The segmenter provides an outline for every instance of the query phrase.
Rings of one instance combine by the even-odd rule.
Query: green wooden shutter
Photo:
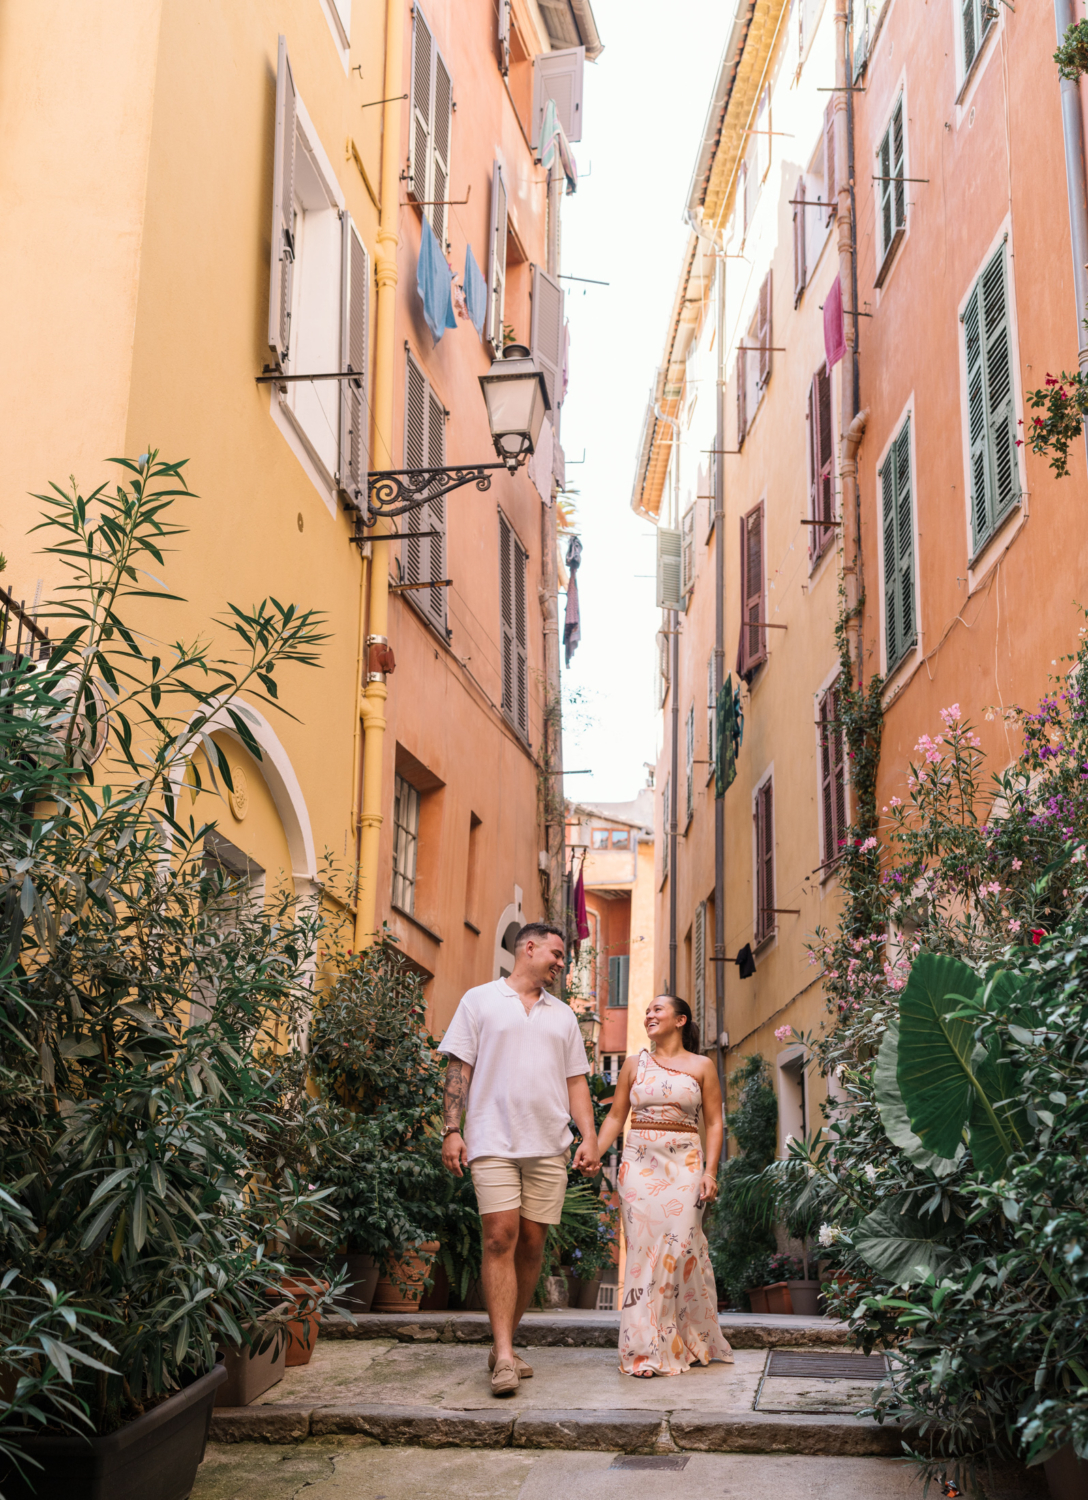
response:
[[[882,507],[884,562],[886,652],[887,671],[891,670],[917,640],[913,537],[913,506],[910,465],[910,422],[908,418],[895,440],[880,472]]]
[[[894,455],[890,452],[880,473],[882,505],[884,567],[886,668],[889,672],[901,656],[898,628],[895,505]]]
[[[986,433],[987,429],[981,334],[981,286],[977,283],[970,295],[964,316],[967,376],[970,498],[974,544],[977,549],[988,530],[988,523]]]
[[[1019,479],[1015,445],[1016,425],[1005,248],[1003,244],[984,270],[971,293],[963,315],[967,364],[970,486],[973,541],[976,552],[994,531],[999,521],[1019,499]]]
[[[906,224],[905,175],[905,134],[902,97],[896,104],[878,152],[880,245],[880,266],[875,285],[881,285],[892,253],[902,236]]]

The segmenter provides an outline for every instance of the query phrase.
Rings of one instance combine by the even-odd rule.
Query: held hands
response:
[[[457,1177],[463,1177],[463,1168],[468,1165],[467,1148],[460,1132],[453,1132],[444,1138],[442,1148],[442,1156],[443,1164],[447,1170]]]
[[[714,1201],[718,1195],[718,1184],[716,1175],[706,1171],[702,1177],[699,1190],[698,1203],[700,1207]]]
[[[572,1165],[575,1170],[581,1171],[584,1175],[591,1176],[595,1175],[600,1169],[600,1157],[595,1139],[588,1141],[584,1141],[578,1146],[573,1159]]]

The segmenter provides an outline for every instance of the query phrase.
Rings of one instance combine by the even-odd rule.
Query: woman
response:
[[[732,1352],[719,1327],[715,1284],[701,1223],[703,1206],[717,1197],[717,1170],[722,1144],[721,1093],[714,1065],[698,1052],[699,1038],[688,1003],[671,996],[657,996],[646,1011],[646,1031],[655,1048],[627,1058],[621,1070],[612,1107],[601,1128],[598,1145],[602,1155],[616,1142],[631,1109],[632,1116],[618,1177],[627,1252],[619,1347],[621,1371],[635,1376],[672,1375],[686,1372],[693,1363],[733,1362]],[[704,1162],[699,1133],[700,1118],[705,1122],[706,1158]]]

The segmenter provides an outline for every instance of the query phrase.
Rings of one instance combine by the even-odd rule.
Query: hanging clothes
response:
[[[466,252],[463,286],[465,302],[469,318],[480,336],[482,336],[487,310],[487,285],[474,257],[470,244]]]
[[[441,252],[438,241],[428,220],[425,216],[422,220],[421,244],[417,268],[417,290],[423,305],[424,317],[436,343],[441,339],[445,330],[457,326],[452,304],[452,278],[449,266]]]
[[[542,118],[540,137],[536,147],[539,163],[550,171],[557,160],[566,179],[568,196],[577,188],[577,168],[570,145],[559,121],[554,101],[548,99]]]
[[[575,955],[579,954],[581,943],[591,935],[585,898],[584,877],[584,872],[581,866],[574,886],[573,899],[573,908],[576,934],[575,945]]]
[[[569,320],[564,320],[560,368],[560,392],[559,405],[566,399],[569,383],[569,364],[570,342]]]
[[[567,589],[564,631],[565,665],[569,667],[575,650],[581,639],[580,618],[580,609],[577,578],[582,552],[582,545],[578,537],[571,537],[568,547],[566,561],[569,577]]]
[[[825,353],[828,372],[846,354],[846,347],[842,292],[840,277],[837,275],[825,299],[823,310]]]

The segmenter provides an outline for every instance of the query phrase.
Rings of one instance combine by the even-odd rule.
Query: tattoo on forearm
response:
[[[459,1059],[451,1058],[447,1065],[444,1087],[444,1124],[446,1129],[461,1128],[463,1114],[467,1103],[468,1085],[465,1066]]]

